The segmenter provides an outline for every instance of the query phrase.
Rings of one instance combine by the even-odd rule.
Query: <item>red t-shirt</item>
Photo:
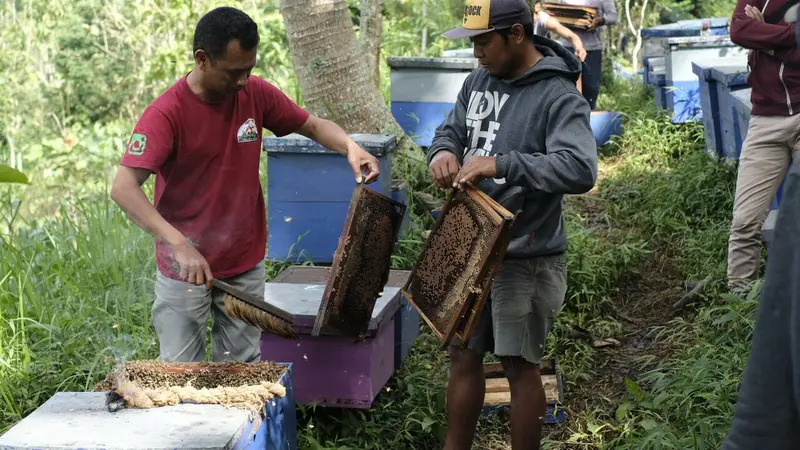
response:
[[[259,176],[260,157],[262,150],[261,129],[266,128],[279,137],[292,133],[305,123],[309,114],[271,84],[255,76],[250,77],[245,88],[232,97],[220,103],[206,103],[191,91],[184,76],[150,105],[136,124],[121,162],[124,166],[148,169],[156,173],[154,202],[156,210],[171,224],[191,240],[210,265],[214,278],[225,278],[241,274],[251,269],[266,257],[267,225],[265,203]],[[164,275],[178,280],[179,272],[167,244],[156,241],[157,266]]]

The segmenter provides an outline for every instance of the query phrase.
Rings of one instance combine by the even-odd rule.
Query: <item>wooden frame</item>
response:
[[[367,332],[375,303],[381,295],[388,280],[391,268],[391,255],[395,245],[406,209],[404,204],[360,184],[354,190],[348,212],[328,276],[326,285],[311,335],[318,336],[324,331],[333,331],[363,339]],[[355,219],[366,214],[371,214],[365,202],[368,198],[375,199],[387,204],[392,212],[387,219],[391,222],[391,230],[388,239],[390,243],[386,248],[378,248],[374,245],[375,240],[368,230],[360,229]],[[372,283],[375,292],[367,293],[371,299],[368,304],[361,304],[350,295],[355,287],[352,283],[357,280],[376,276],[377,271],[381,279]],[[385,252],[377,256],[381,261],[381,267],[363,267],[359,254],[365,246],[374,252]],[[335,317],[333,311],[339,312]]]
[[[461,347],[466,347],[482,311],[491,286],[492,279],[505,254],[510,238],[510,232],[516,217],[487,195],[474,187],[466,186],[464,194],[455,189],[451,191],[438,219],[435,224],[426,242],[419,260],[402,290],[403,294],[418,311],[423,319],[438,337],[443,348],[447,347],[454,336],[461,340]],[[480,256],[478,275],[468,277],[461,293],[455,294],[463,296],[452,305],[458,309],[443,329],[438,329],[430,316],[431,311],[421,304],[420,298],[414,298],[414,286],[419,274],[420,266],[430,251],[433,240],[438,238],[442,224],[448,220],[448,215],[455,206],[464,201],[458,198],[466,195],[466,200],[471,202],[487,215],[494,228],[491,233],[491,237],[486,248]]]
[[[573,29],[585,30],[586,28],[578,25],[579,21],[585,19],[592,21],[597,14],[597,9],[592,7],[584,6],[568,5],[556,2],[543,2],[541,10],[545,12],[557,20],[558,22],[567,27]]]

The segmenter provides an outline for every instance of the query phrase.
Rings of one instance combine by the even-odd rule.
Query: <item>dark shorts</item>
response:
[[[562,254],[529,259],[505,260],[496,273],[490,296],[467,347],[481,354],[491,352],[497,356],[515,356],[522,357],[530,363],[539,365],[546,349],[546,339],[557,316],[563,308],[567,287],[566,254]],[[459,346],[461,342],[455,337],[450,345]]]

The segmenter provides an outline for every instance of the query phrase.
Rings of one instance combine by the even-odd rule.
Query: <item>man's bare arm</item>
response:
[[[186,239],[184,235],[161,216],[147,198],[141,188],[152,172],[146,169],[119,166],[111,191],[111,198],[136,224],[155,238],[169,245],[180,270],[179,276],[183,280],[196,285],[205,284],[210,290],[213,277],[209,265],[203,257]]]
[[[118,171],[113,183],[111,191],[111,198],[136,224],[157,239],[174,246],[186,241],[185,237],[159,214],[144,193],[141,187],[151,175],[151,171],[141,168],[132,168],[124,166],[119,166]]]

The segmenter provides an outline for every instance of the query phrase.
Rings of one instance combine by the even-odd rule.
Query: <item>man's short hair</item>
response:
[[[230,7],[219,7],[205,14],[199,21],[195,30],[193,48],[194,53],[201,48],[212,60],[225,56],[228,43],[233,40],[238,40],[243,50],[249,51],[256,47],[260,41],[257,24],[247,14],[238,9]]]

